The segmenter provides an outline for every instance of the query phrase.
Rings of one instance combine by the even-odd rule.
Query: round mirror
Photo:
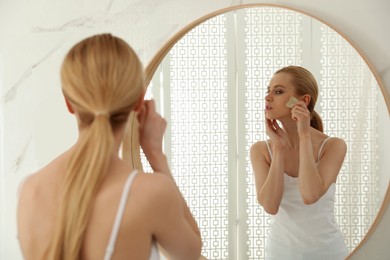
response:
[[[148,89],[147,97],[155,99],[159,110],[169,122],[164,141],[164,147],[174,176],[200,227],[204,244],[203,255],[209,259],[264,259],[264,245],[268,230],[269,217],[257,202],[249,155],[250,146],[256,141],[266,139],[264,120],[264,99],[269,80],[275,71],[287,65],[298,65],[308,68],[318,80],[320,93],[316,108],[323,120],[325,133],[344,139],[348,146],[348,151],[336,185],[336,218],[351,252],[360,243],[372,225],[380,207],[389,182],[389,162],[385,160],[389,145],[389,111],[385,101],[387,96],[377,76],[361,53],[342,35],[323,22],[299,11],[279,6],[261,5],[248,5],[223,10],[199,19],[182,30],[164,46],[147,68]],[[133,163],[142,165],[145,170],[151,170],[141,154],[141,158],[132,158]],[[131,147],[134,143],[124,143],[124,157]]]

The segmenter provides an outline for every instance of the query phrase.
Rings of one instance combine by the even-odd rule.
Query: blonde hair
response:
[[[293,78],[293,82],[292,82],[295,87],[297,94],[301,96],[307,94],[311,96],[310,102],[307,107],[311,114],[310,125],[314,128],[322,132],[323,132],[323,126],[322,119],[314,109],[318,96],[319,91],[317,83],[314,77],[311,72],[304,68],[299,66],[287,66],[275,72],[275,74],[282,73],[286,73],[290,74]]]
[[[45,254],[45,259],[56,259],[73,260],[81,258],[82,245],[91,209],[92,202],[107,172],[114,145],[113,131],[119,126],[125,123],[131,110],[144,92],[144,79],[142,65],[134,51],[122,40],[109,34],[103,34],[90,37],[81,41],[72,48],[65,57],[61,70],[62,89],[65,97],[79,116],[80,127],[84,127],[86,133],[81,135],[74,152],[71,156],[66,171],[62,198],[59,206],[57,220],[49,247]]]

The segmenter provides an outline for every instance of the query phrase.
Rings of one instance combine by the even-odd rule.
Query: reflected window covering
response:
[[[364,61],[345,39],[341,37],[328,27],[321,25],[321,78],[320,82],[321,90],[320,96],[322,97],[320,104],[324,127],[330,136],[339,136],[347,141],[348,151],[338,179],[336,202],[336,218],[348,243],[353,249],[367,232],[376,215],[379,205],[379,177],[378,172],[379,168],[378,147],[378,95],[379,89],[375,79]]]
[[[321,92],[316,108],[323,120],[326,134],[343,138],[348,144],[348,153],[338,178],[336,197],[336,217],[350,249],[354,248],[364,236],[376,215],[378,207],[378,192],[377,123],[378,87],[367,65],[352,47],[332,29],[298,13],[278,8],[265,7],[245,9],[217,16],[196,27],[175,45],[156,72],[146,97],[154,97],[160,111],[167,119],[169,123],[164,141],[164,148],[177,183],[200,227],[204,245],[202,254],[209,259],[264,259],[264,247],[268,230],[269,217],[257,202],[249,153],[250,146],[256,141],[266,139],[264,120],[264,99],[269,80],[277,69],[289,65],[301,65],[311,70],[317,79]],[[145,171],[152,171],[143,156],[143,163]]]

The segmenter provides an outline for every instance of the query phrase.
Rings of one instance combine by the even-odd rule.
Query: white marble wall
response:
[[[322,19],[349,37],[362,51],[379,74],[389,94],[390,90],[390,32],[388,27],[390,20],[390,0],[331,0],[323,1],[301,0],[238,1],[220,0],[40,0],[0,0],[0,96],[1,101],[0,128],[0,259],[21,259],[16,239],[15,215],[17,186],[23,177],[41,167],[73,143],[76,137],[74,118],[67,113],[60,91],[59,69],[63,56],[70,46],[84,37],[101,32],[110,32],[127,40],[134,48],[146,65],[168,39],[187,24],[202,16],[217,10],[239,4],[262,3],[278,4],[298,9]],[[386,243],[390,238],[390,215],[388,211],[380,225],[381,232],[377,232],[365,247],[357,253],[354,259],[366,259],[365,253],[374,259],[386,259],[390,249]]]

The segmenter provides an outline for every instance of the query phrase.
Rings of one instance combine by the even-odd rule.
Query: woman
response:
[[[143,68],[134,51],[122,40],[108,34],[104,34],[87,38],[74,46],[66,56],[61,69],[62,88],[68,110],[76,117],[80,136],[74,145],[42,169],[27,178],[21,188],[18,210],[18,232],[21,248],[25,259],[159,259],[156,243],[160,244],[170,259],[198,259],[200,255],[201,239],[197,225],[172,178],[166,159],[162,151],[162,139],[166,124],[165,120],[155,112],[154,101],[143,101],[144,89]],[[133,169],[118,156],[119,148],[123,138],[127,119],[131,111],[137,111],[138,115],[141,146],[155,174],[144,174]]]
[[[344,259],[348,253],[343,237],[335,221],[334,210],[335,183],[346,154],[346,143],[340,138],[330,137],[323,133],[322,120],[314,110],[318,94],[318,89],[316,81],[311,73],[304,68],[296,66],[291,66],[280,69],[276,72],[270,82],[265,100],[265,110],[266,130],[269,140],[256,142],[251,148],[251,160],[254,173],[258,201],[267,213],[272,214],[269,233],[266,246],[266,259]]]

